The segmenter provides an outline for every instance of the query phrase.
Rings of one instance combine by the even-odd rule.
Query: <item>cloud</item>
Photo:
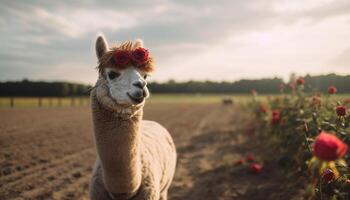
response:
[[[277,0],[270,1],[258,0],[249,1],[233,0],[212,1],[208,0],[168,1],[163,0],[135,1],[60,1],[30,0],[20,2],[4,0],[0,9],[0,41],[2,45],[0,52],[0,80],[15,79],[26,77],[75,80],[74,76],[66,70],[75,69],[79,71],[88,69],[82,81],[92,83],[91,74],[96,62],[93,45],[97,32],[104,32],[110,42],[142,38],[158,60],[159,72],[153,76],[154,80],[179,79],[237,79],[241,77],[255,77],[290,73],[280,69],[279,65],[288,66],[290,70],[306,70],[302,72],[331,71],[330,60],[334,57],[333,65],[347,65],[346,55],[338,53],[346,48],[344,44],[350,42],[348,38],[350,2],[346,0],[295,1]],[[190,70],[185,76],[183,72]]]
[[[346,48],[348,49],[343,50],[340,54],[336,56],[332,59],[330,60],[329,65],[333,66],[339,69],[349,69],[350,65],[350,48]]]

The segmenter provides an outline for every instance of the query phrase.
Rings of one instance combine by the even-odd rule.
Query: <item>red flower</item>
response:
[[[274,124],[279,124],[279,123],[281,119],[280,112],[277,110],[273,110],[272,112],[272,116],[271,123]]]
[[[350,104],[350,97],[349,99],[345,99],[344,102],[346,104]]]
[[[128,51],[124,50],[119,50],[115,52],[113,56],[114,63],[119,66],[123,66],[123,67],[127,65],[130,61],[130,53]]]
[[[335,94],[337,91],[336,87],[332,86],[331,85],[328,89],[328,93],[331,94]]]
[[[262,169],[262,166],[260,164],[254,163],[252,164],[251,164],[250,168],[253,173],[260,173]]]
[[[316,106],[320,106],[321,104],[321,98],[318,96],[313,96],[311,102],[312,105]]]
[[[241,159],[237,160],[235,164],[237,165],[241,165],[244,164],[244,159],[243,158],[239,158]]]
[[[136,49],[132,52],[132,58],[136,63],[140,65],[145,64],[148,60],[149,57],[149,53],[147,49],[140,47]]]
[[[328,183],[329,182],[333,181],[335,177],[335,176],[334,172],[330,169],[325,169],[322,174],[322,179],[326,182]]]
[[[296,82],[297,82],[298,85],[304,85],[305,81],[304,78],[300,77],[301,78],[298,78]]]
[[[348,150],[348,146],[334,135],[325,132],[321,132],[317,137],[314,144],[313,148],[313,152],[315,156],[316,156],[322,160],[329,161],[333,161],[344,156]]]
[[[261,105],[260,108],[260,112],[265,113],[267,113],[267,108],[263,105]]]
[[[249,162],[255,161],[254,160],[254,156],[251,152],[249,155],[248,153],[247,160]]]
[[[336,112],[338,116],[345,116],[347,111],[347,108],[344,106],[337,106],[336,108]]]

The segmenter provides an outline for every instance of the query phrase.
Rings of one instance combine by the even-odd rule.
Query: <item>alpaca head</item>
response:
[[[141,40],[137,40],[134,42],[127,42],[120,45],[109,48],[107,43],[103,36],[99,36],[96,41],[96,52],[99,63],[98,68],[100,77],[99,79],[103,81],[107,91],[107,96],[114,102],[119,105],[131,106],[132,105],[141,105],[149,95],[146,79],[148,75],[154,68],[154,59],[148,55],[148,51],[144,48]]]

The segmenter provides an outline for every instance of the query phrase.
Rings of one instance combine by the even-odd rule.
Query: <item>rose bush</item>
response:
[[[267,102],[260,102],[256,92],[253,99],[248,105],[255,113],[254,125],[256,123],[255,134],[267,141],[268,144],[275,149],[276,154],[274,159],[277,160],[280,167],[285,169],[288,177],[306,177],[309,186],[305,187],[305,199],[348,199],[350,196],[350,171],[346,164],[350,162],[350,157],[348,149],[348,145],[350,145],[350,116],[348,115],[346,106],[350,104],[350,99],[339,100],[334,94],[337,93],[337,88],[330,86],[327,91],[329,95],[323,95],[319,93],[307,94],[304,92],[304,88],[307,84],[303,78],[299,78],[286,84],[289,88],[290,93],[285,93],[282,89],[280,96],[268,98]],[[261,109],[261,105],[264,105],[264,110]],[[276,89],[280,89],[278,85]]]

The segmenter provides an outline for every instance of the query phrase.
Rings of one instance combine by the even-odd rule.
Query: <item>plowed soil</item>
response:
[[[236,166],[235,163],[240,156],[250,152],[261,153],[265,147],[259,141],[246,136],[245,124],[250,118],[237,107],[212,104],[164,104],[150,104],[145,107],[145,119],[157,121],[166,127],[173,136],[178,152],[178,163],[176,175],[169,193],[169,198],[173,200],[203,199],[291,199],[298,189],[287,190],[282,186],[285,180],[275,165],[273,161],[264,161],[263,171],[258,174],[251,173],[248,166]],[[88,107],[80,108],[0,109],[0,200],[15,199],[88,199],[88,188],[92,168],[96,155],[94,146],[90,111]]]

